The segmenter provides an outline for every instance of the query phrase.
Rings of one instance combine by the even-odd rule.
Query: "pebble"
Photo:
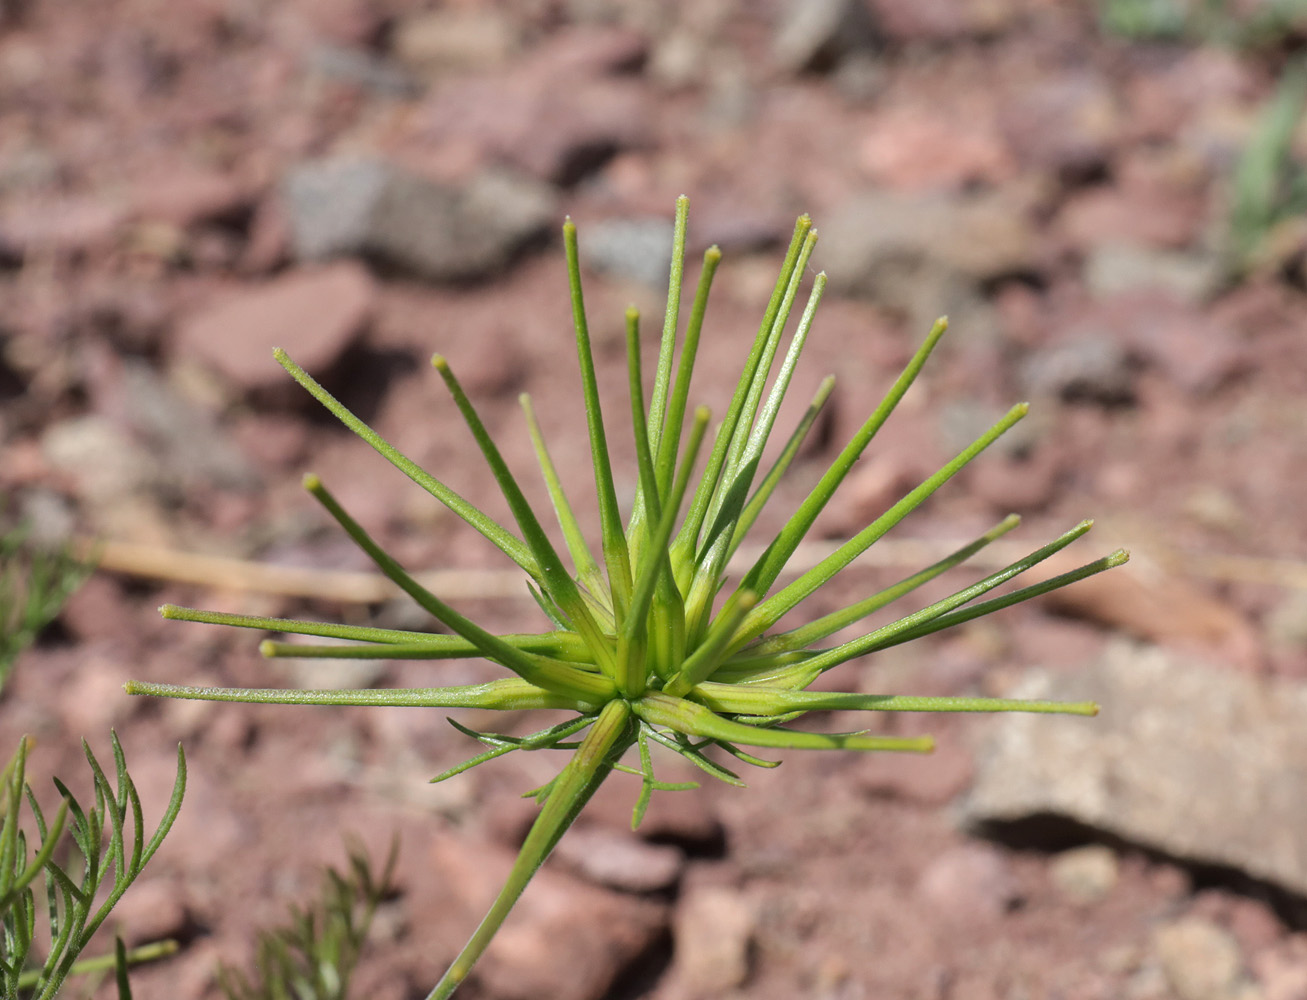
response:
[[[222,375],[244,392],[283,385],[286,375],[270,355],[274,347],[281,347],[306,370],[319,372],[335,363],[362,332],[371,315],[376,286],[364,268],[354,261],[339,262],[294,270],[265,283],[240,289],[223,299],[201,308],[182,320],[173,344],[179,355],[200,361]]]
[[[1307,590],[1292,590],[1281,595],[1266,617],[1265,628],[1268,638],[1274,643],[1280,646],[1307,650]]]
[[[0,217],[0,246],[20,259],[25,255],[54,253],[58,254],[81,252],[103,247],[113,242],[130,218],[127,205],[95,195],[69,195],[60,197],[26,197],[15,202]]]
[[[350,46],[324,42],[312,47],[305,56],[306,65],[310,72],[323,78],[355,85],[377,96],[398,99],[414,98],[420,92],[421,86],[402,66],[366,50]]]
[[[599,271],[635,281],[654,288],[665,288],[668,281],[670,253],[673,237],[673,223],[663,218],[598,220],[585,226],[580,249],[587,265]]]
[[[1089,401],[1104,405],[1117,405],[1130,402],[1134,396],[1134,370],[1129,355],[1123,346],[1104,332],[1099,336],[1083,334],[1031,352],[1021,361],[1020,378],[1025,393],[1034,398],[1057,398],[1066,401]]]
[[[1090,291],[1096,296],[1104,298],[1140,291],[1164,291],[1182,303],[1197,305],[1208,301],[1218,292],[1224,281],[1224,268],[1216,255],[1148,248],[1119,243],[1102,243],[1090,249],[1085,265],[1085,281]]]
[[[1167,981],[1180,1000],[1233,1000],[1241,995],[1240,985],[1242,961],[1237,944],[1228,932],[1205,919],[1189,917],[1163,925],[1153,932],[1152,943]]]
[[[685,995],[698,998],[714,998],[745,983],[750,971],[750,951],[756,920],[753,906],[734,888],[708,885],[693,888],[682,896],[677,907],[673,926],[674,944],[673,973]]]
[[[597,1000],[608,995],[615,981],[667,930],[667,912],[664,906],[623,893],[602,889],[548,866],[535,875],[512,914],[479,963],[474,974],[485,990],[499,1000]],[[424,873],[430,884],[416,888],[412,897],[442,910],[440,916],[412,913],[414,926],[451,926],[450,916],[455,917],[465,938],[499,889],[513,861],[514,853],[470,838],[445,835],[434,840]]]
[[[1251,964],[1264,996],[1265,1000],[1300,1000],[1307,995],[1307,953],[1298,941],[1299,947],[1270,947],[1262,950],[1252,957]]]
[[[988,120],[936,109],[916,102],[905,101],[876,112],[858,146],[858,162],[867,175],[883,186],[898,191],[958,190],[971,186],[993,186],[1009,181],[1015,173],[1015,163],[1001,135]],[[983,252],[983,247],[969,248],[965,240],[956,240],[956,248]]]
[[[130,358],[122,361],[119,388],[123,415],[162,461],[169,480],[185,487],[200,485],[249,490],[259,481],[251,465],[210,411],[186,398],[175,385],[159,375],[152,365]]]
[[[149,492],[160,479],[162,471],[154,455],[124,432],[106,417],[89,414],[55,423],[47,429],[41,439],[42,455],[52,468],[68,474],[76,481],[78,495],[89,504],[108,506],[126,498]]]
[[[685,854],[675,846],[650,844],[631,833],[592,825],[584,825],[573,828],[559,843],[555,851],[557,859],[592,882],[626,892],[645,893],[669,889],[678,881],[685,864]]]
[[[646,840],[677,845],[690,855],[718,854],[723,849],[725,830],[714,804],[714,797],[710,790],[702,787],[697,789],[653,793],[638,832]],[[617,778],[606,781],[595,794],[587,806],[586,815],[592,821],[620,830],[629,830],[638,783]],[[656,773],[660,780],[672,782],[697,781],[707,776],[678,760],[661,763],[655,755]]]
[[[436,91],[416,112],[415,125],[423,140],[471,147],[480,161],[506,163],[538,179],[570,186],[587,176],[617,152],[649,143],[653,126],[652,97],[639,81],[618,76],[644,57],[644,41],[626,31],[568,31],[538,50],[505,75],[452,79]]]
[[[1050,869],[1052,880],[1061,893],[1076,905],[1087,905],[1095,903],[1107,897],[1116,884],[1119,874],[1119,865],[1115,851],[1103,845],[1091,844],[1062,852],[1052,859]]]
[[[941,44],[976,35],[992,36],[999,33],[1021,14],[1022,8],[1011,0],[975,3],[964,0],[932,0],[928,4],[917,0],[866,0],[879,28],[885,37],[899,44]]]
[[[975,464],[969,471],[968,485],[972,494],[990,504],[994,511],[1028,513],[1046,509],[1055,499],[1064,474],[1064,459],[1055,449],[1045,448],[1023,456],[996,454]]]
[[[379,159],[343,157],[304,164],[287,175],[283,188],[294,252],[301,261],[348,255],[362,256],[432,281],[476,280],[498,272],[554,219],[554,193],[537,182],[503,170],[486,170],[464,186],[447,185],[401,170]]]
[[[803,0],[785,6],[773,38],[772,49],[773,59],[780,68],[791,73],[828,70],[836,66],[851,52],[869,49],[876,41],[875,27],[867,7],[861,0]]]
[[[821,226],[821,253],[828,262],[832,288],[875,300],[900,309],[914,297],[904,285],[941,270],[972,287],[1006,276],[1039,272],[1041,265],[1039,242],[1033,226],[1019,207],[998,196],[962,196],[933,193],[913,195],[875,189],[852,196],[826,213],[830,220]],[[937,315],[945,309],[944,304],[936,303]]]
[[[1039,87],[1029,89],[1005,105],[1001,114],[1003,133],[1010,147],[1026,167],[1075,177],[1084,176],[1103,166],[1110,156],[1121,125],[1121,112],[1116,99],[1101,76],[1083,69],[1068,69],[1060,76],[1046,76]]]
[[[136,880],[127,890],[113,911],[113,924],[121,927],[125,942],[129,947],[172,938],[180,938],[187,932],[190,919],[180,893],[180,884],[176,878],[146,876]]]
[[[983,843],[968,843],[947,849],[932,860],[920,876],[915,892],[922,903],[944,923],[965,926],[973,926],[997,920],[1017,897],[1016,884],[1006,855],[997,848]]]
[[[886,796],[932,807],[944,806],[967,788],[975,771],[971,753],[957,741],[940,742],[932,753],[925,755],[868,754],[860,758],[854,778],[858,785],[871,795]]]
[[[396,57],[402,64],[429,80],[456,73],[481,72],[502,66],[514,55],[520,43],[518,30],[512,20],[503,13],[487,6],[466,8],[444,8],[412,14],[401,18],[394,27],[392,46]]]
[[[132,185],[131,209],[135,217],[144,221],[165,223],[183,229],[199,223],[227,219],[248,212],[254,201],[253,191],[230,173],[183,163],[170,163],[166,168],[156,167],[138,177]]]

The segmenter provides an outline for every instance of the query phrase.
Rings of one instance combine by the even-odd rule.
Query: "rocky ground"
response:
[[[861,527],[1020,398],[1033,416],[846,574],[845,596],[897,578],[1014,510],[1023,552],[1091,514],[1099,526],[1078,548],[1085,561],[1126,544],[1132,564],[1060,595],[845,668],[860,689],[926,693],[1045,691],[1100,699],[1099,720],[929,719],[941,747],[930,759],[795,755],[749,784],[661,796],[638,837],[628,831],[635,781],[616,776],[532,887],[465,993],[494,1000],[727,997],[1288,1000],[1307,997],[1307,751],[1301,724],[1307,674],[1307,347],[1307,234],[1283,195],[1307,154],[1291,100],[1286,141],[1268,144],[1266,115],[1307,29],[1287,5],[992,0],[621,3],[605,0],[52,2],[0,2],[0,492],[40,538],[100,538],[104,566],[19,664],[0,704],[0,746],[36,734],[35,778],[84,776],[78,744],[120,732],[149,818],[163,809],[178,740],[191,759],[190,787],[177,829],[118,911],[130,941],[176,935],[182,953],[133,977],[142,999],[215,997],[214,962],[249,963],[256,934],[315,893],[323,864],[343,864],[347,834],[380,853],[400,834],[399,894],[382,908],[355,997],[421,998],[483,912],[532,812],[517,796],[550,777],[555,760],[519,754],[434,787],[426,779],[476,749],[433,712],[145,703],[121,694],[125,679],[250,686],[461,683],[484,675],[478,666],[398,664],[339,671],[258,657],[257,636],[159,620],[160,602],[423,628],[423,617],[357,575],[370,567],[299,488],[309,468],[408,566],[446,569],[449,599],[494,628],[521,631],[543,623],[495,551],[314,408],[269,357],[281,345],[408,454],[496,512],[492,479],[425,361],[435,349],[448,355],[518,470],[533,463],[515,397],[529,390],[566,479],[586,482],[587,460],[558,227],[566,213],[579,223],[593,328],[614,414],[623,391],[622,307],[660,316],[674,197],[690,195],[692,256],[715,242],[725,251],[693,398],[721,406],[763,307],[794,216],[809,211],[822,234],[814,261],[831,279],[794,395],[837,373],[832,416],[774,506],[786,511],[875,403],[938,313],[952,316],[950,336],[818,527],[827,540]],[[1261,188],[1246,153],[1270,148]]]

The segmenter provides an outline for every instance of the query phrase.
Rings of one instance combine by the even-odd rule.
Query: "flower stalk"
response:
[[[1096,713],[1095,704],[984,698],[948,698],[805,690],[823,673],[852,660],[1010,606],[1126,561],[1123,550],[1046,581],[981,601],[987,594],[1064,548],[1091,528],[1088,520],[1006,567],[855,639],[825,647],[820,643],[953,568],[1019,524],[1011,515],[961,549],[893,585],[786,632],[772,629],[1018,422],[1028,407],[1020,403],[960,453],[824,559],[779,588],[777,581],[826,505],[914,381],[948,328],[943,318],[811,491],[738,581],[729,581],[725,568],[758,520],[830,397],[835,379],[827,377],[767,469],[762,461],[826,284],[819,273],[782,354],[781,348],[818,235],[806,215],[798,220],[775,287],[727,408],[708,441],[712,416],[706,407],[689,408],[690,385],[720,251],[708,249],[684,330],[680,314],[689,203],[677,201],[667,304],[651,389],[641,368],[640,315],[632,307],[625,316],[631,434],[639,481],[623,527],[583,296],[576,226],[567,220],[563,232],[582,391],[599,514],[597,555],[591,550],[550,454],[529,397],[520,402],[565,548],[556,548],[445,357],[432,359],[512,513],[514,528],[501,524],[390,445],[279,350],[275,356],[291,376],[375,450],[463,519],[524,571],[528,588],[552,627],[540,632],[497,635],[481,628],[418,583],[350,517],[316,476],[306,476],[305,487],[382,571],[448,631],[418,632],[235,615],[165,605],[164,617],[345,641],[338,645],[303,645],[267,640],[259,647],[266,656],[435,660],[482,657],[506,668],[513,676],[470,686],[339,691],[209,688],[130,682],[130,693],[217,701],[567,710],[574,717],[524,737],[458,728],[488,749],[436,776],[437,782],[516,750],[560,749],[571,754],[557,777],[533,793],[541,809],[498,898],[429,998],[449,997],[470,973],[540,866],[600,784],[616,769],[641,777],[631,825],[638,826],[653,792],[697,787],[655,778],[650,744],[666,747],[723,782],[743,784],[719,759],[721,754],[758,766],[776,766],[743,748],[927,752],[931,738],[795,730],[789,724],[813,711]],[[638,750],[638,763],[622,763],[630,750]]]

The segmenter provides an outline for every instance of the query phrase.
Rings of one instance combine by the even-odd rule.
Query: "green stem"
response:
[[[573,756],[554,782],[547,799],[529,833],[499,895],[475,932],[426,999],[437,1000],[450,997],[463,982],[498,931],[527,885],[597,788],[611,771],[615,762],[634,741],[630,726],[631,710],[627,701],[615,700],[607,704]]]
[[[476,708],[509,711],[532,709],[566,709],[578,711],[593,710],[593,706],[583,700],[543,690],[522,679],[513,676],[475,685],[427,688],[374,688],[329,690],[186,686],[135,681],[125,683],[127,694],[195,700],[272,704],[317,705],[372,705],[410,707]]]
[[[180,947],[175,940],[167,939],[133,948],[124,952],[127,965],[135,965],[169,956],[176,953]],[[115,967],[116,955],[111,953],[81,960],[73,964],[68,971],[68,976],[76,976],[92,972],[104,971]],[[19,978],[18,983],[19,989],[29,989],[39,984],[44,971],[39,968],[23,973]]]

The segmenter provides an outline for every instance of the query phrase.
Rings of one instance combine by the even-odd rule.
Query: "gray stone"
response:
[[[976,330],[996,327],[991,308],[980,295],[981,286],[1008,275],[1038,273],[1042,265],[1036,234],[1023,208],[995,195],[965,196],[934,194],[906,196],[898,192],[871,190],[854,196],[832,210],[820,229],[822,259],[829,262],[830,289],[873,301],[889,309],[905,313],[916,326],[925,328],[943,313],[967,324],[969,336],[976,337]]]
[[[597,270],[637,281],[653,288],[666,287],[669,274],[669,262],[674,228],[671,221],[662,218],[600,220],[587,225],[581,238],[581,250],[587,265]]]
[[[302,165],[287,177],[283,189],[289,212],[294,251],[301,260],[348,255],[363,256],[435,281],[483,278],[498,271],[554,218],[555,204],[551,188],[507,171],[487,171],[462,188],[440,183],[401,170],[379,159],[339,158]]]
[[[41,440],[42,455],[50,466],[73,477],[76,481],[79,495],[88,502],[109,504],[130,496],[151,491],[161,480],[163,471],[156,456],[108,419],[98,415],[87,415],[55,423],[46,430]]]
[[[1041,262],[1036,233],[1022,206],[998,195],[962,196],[936,193],[911,195],[885,190],[870,190],[854,196],[832,210],[820,229],[822,256],[829,261],[832,286],[875,293],[880,291],[880,278],[895,279],[900,268],[916,266],[924,260],[938,263],[973,281],[983,282],[1017,273],[1039,271]]]
[[[52,548],[66,544],[72,538],[76,525],[76,513],[67,498],[54,490],[39,487],[18,492],[18,499],[21,522],[27,526],[29,542],[35,546],[45,548]]]
[[[1185,861],[1231,867],[1297,894],[1307,893],[1307,800],[1301,793],[1307,779],[1307,685],[1254,676],[1198,662],[1180,661],[1160,648],[1121,643],[1111,646],[1098,663],[1071,675],[1032,671],[1013,693],[1019,697],[1098,701],[1102,709],[1098,719],[1078,719],[1016,714],[995,720],[980,754],[977,780],[963,807],[963,818],[972,825],[1003,824],[1049,815],[1062,817]]]
[[[321,43],[312,47],[306,55],[306,65],[310,72],[326,79],[355,85],[378,96],[398,99],[413,98],[421,92],[421,85],[401,67],[386,59],[360,48],[328,43]]]
[[[150,366],[140,361],[125,359],[122,366],[124,412],[132,426],[151,445],[166,467],[169,477],[183,486],[210,484],[225,488],[250,488],[258,482],[258,475],[250,462],[231,440],[213,414],[185,398]]]
[[[1161,290],[1172,294],[1183,303],[1204,303],[1219,291],[1224,279],[1222,264],[1216,255],[1164,250],[1130,245],[1111,243],[1094,247],[1085,263],[1085,282],[1096,297],[1105,298],[1141,290]]]
[[[936,417],[939,441],[947,453],[951,456],[963,450],[1007,413],[1007,407],[993,405],[973,397],[961,396],[940,404]],[[1029,414],[999,438],[989,449],[992,454],[1009,458],[1025,456],[1036,447],[1047,428],[1041,415]]]
[[[784,13],[773,40],[773,57],[781,68],[793,72],[831,69],[848,53],[872,46],[876,42],[875,28],[867,6],[860,0],[803,0],[782,6]]]
[[[1128,352],[1117,342],[1106,335],[1099,336],[1085,335],[1071,338],[1061,343],[1040,349],[1028,355],[1021,364],[1021,380],[1026,393],[1035,398],[1060,398],[1066,400],[1088,400],[1105,404],[1117,404],[1132,401],[1134,393],[1134,372]]]

